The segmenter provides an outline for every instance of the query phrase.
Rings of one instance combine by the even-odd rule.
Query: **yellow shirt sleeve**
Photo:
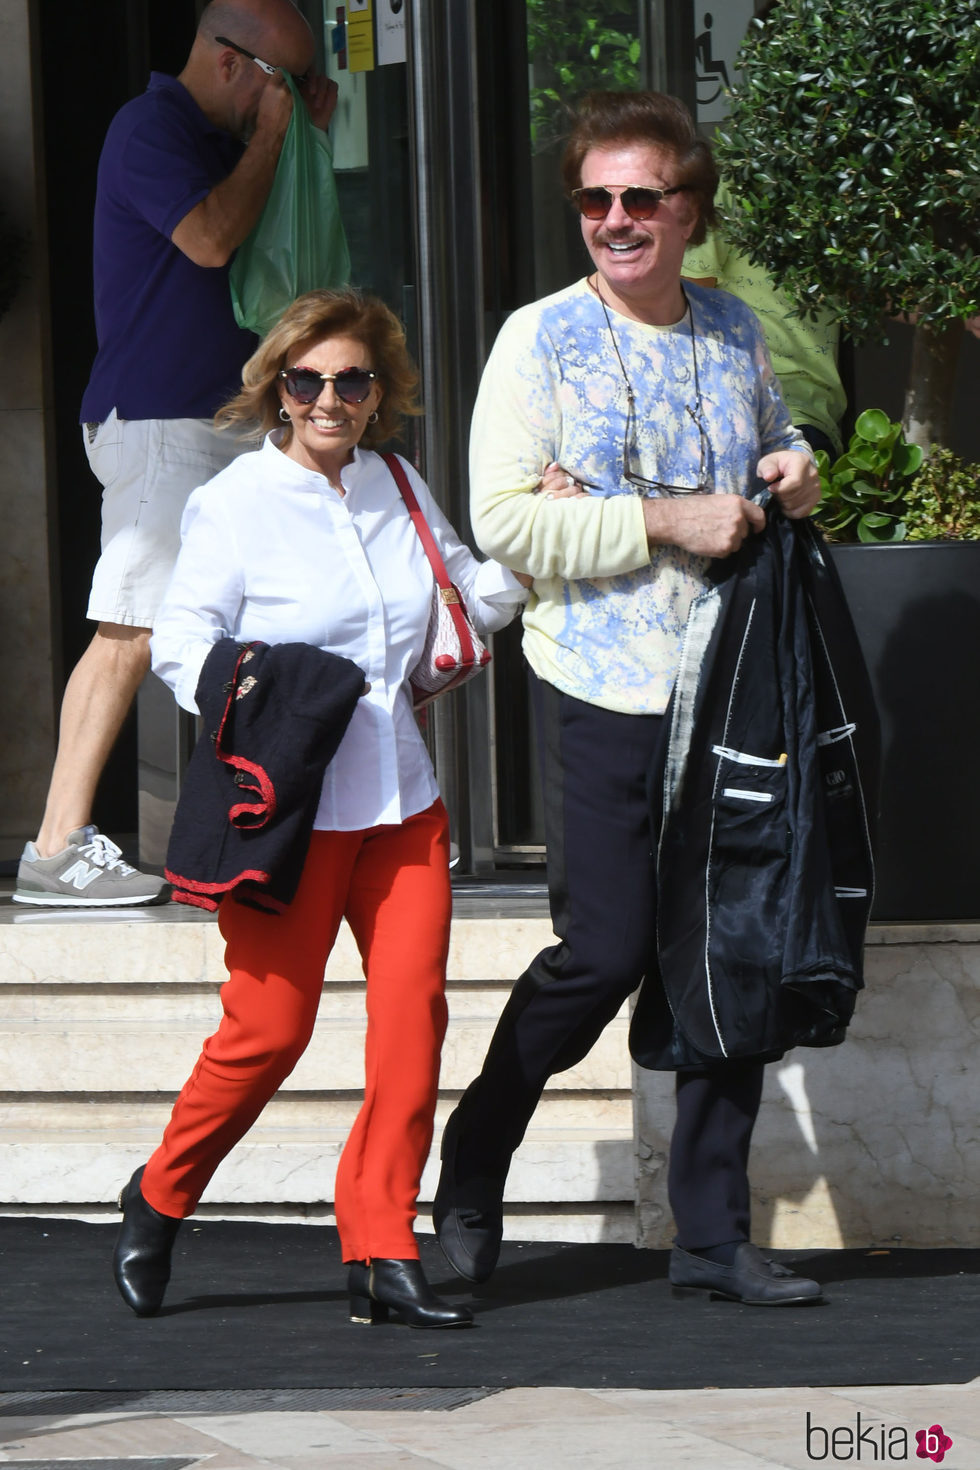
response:
[[[554,460],[562,463],[560,437],[561,389],[555,352],[543,351],[535,332],[537,318],[532,307],[513,314],[500,332],[485,369],[474,412],[470,444],[471,517],[476,542],[490,556],[517,571],[528,573],[537,580],[607,577],[637,569],[650,561],[641,499],[633,495],[598,496],[550,501],[534,492],[545,467]],[[577,465],[562,465],[574,473]]]

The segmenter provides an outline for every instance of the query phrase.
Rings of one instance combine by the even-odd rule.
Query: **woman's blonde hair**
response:
[[[305,292],[290,305],[244,366],[242,390],[216,413],[215,424],[220,428],[245,425],[259,438],[281,424],[279,413],[281,403],[277,376],[297,347],[339,335],[355,337],[366,347],[383,394],[377,409],[377,421],[368,424],[360,443],[368,449],[397,436],[403,417],[423,412],[417,402],[419,374],[407,351],[404,330],[396,316],[381,300],[352,289]]]

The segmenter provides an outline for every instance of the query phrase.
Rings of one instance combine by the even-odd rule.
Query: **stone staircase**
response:
[[[976,1246],[980,1166],[976,1066],[980,1035],[980,927],[971,923],[873,927],[866,956],[866,983],[846,1045],[826,1051],[799,1049],[770,1067],[753,1149],[753,1233],[759,1244],[785,1248]],[[0,896],[0,1213],[113,1218],[118,1188],[158,1141],[172,1102],[218,1016],[223,948],[215,919],[179,906],[91,914],[23,909]],[[672,1114],[673,1081],[663,1074],[630,1072],[624,1011],[581,1064],[550,1084],[509,1174],[505,1228],[511,1239],[628,1241],[663,1249],[673,1234],[664,1186]],[[330,1222],[336,1161],[361,1098],[364,987],[354,943],[345,929],[329,963],[316,1033],[306,1055],[258,1123],[218,1171],[200,1208],[202,1216]],[[422,1183],[418,1229],[427,1231],[442,1126],[460,1092],[478,1069],[513,979],[552,935],[542,888],[463,887],[457,896],[449,969],[450,1028],[444,1052],[435,1146]]]
[[[0,1213],[67,1214],[96,1219],[114,1213],[119,1186],[157,1144],[175,1095],[220,1014],[218,992],[224,976],[221,939],[214,918],[174,904],[157,909],[86,912],[29,909],[0,897]],[[282,1220],[331,1219],[335,1165],[360,1101],[363,1078],[364,990],[356,946],[345,928],[328,966],[316,1032],[307,1053],[252,1131],[219,1169],[201,1205],[202,1215]],[[508,1189],[508,1234],[525,1239],[632,1240],[634,1235],[633,1125],[625,1013],[607,1031],[586,1060],[549,1087],[512,1171]],[[458,897],[449,968],[450,1027],[444,1052],[435,1146],[422,1185],[418,1228],[429,1230],[427,1203],[435,1187],[440,1129],[460,1092],[477,1071],[511,984],[530,957],[553,938],[542,889],[527,888],[508,898],[500,889]]]

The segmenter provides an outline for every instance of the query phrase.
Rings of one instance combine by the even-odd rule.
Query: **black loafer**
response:
[[[822,1289],[816,1281],[798,1276],[787,1268],[765,1257],[757,1247],[749,1242],[744,1242],[736,1248],[734,1265],[721,1265],[683,1250],[676,1246],[672,1249],[669,1267],[669,1279],[675,1296],[685,1296],[694,1291],[704,1291],[749,1305],[767,1306],[812,1304],[823,1300]]]
[[[456,1141],[458,1132],[458,1112],[450,1117],[444,1131],[441,1149],[442,1169],[433,1202],[432,1218],[438,1241],[450,1265],[463,1279],[479,1285],[488,1279],[497,1265],[503,1235],[503,1202],[504,1182],[481,1178],[462,1188],[457,1186],[455,1174]]]
[[[452,1304],[437,1296],[426,1279],[419,1261],[414,1259],[376,1258],[369,1263],[355,1262],[350,1265],[348,1283],[351,1322],[374,1325],[388,1321],[389,1310],[394,1311],[407,1326],[418,1328],[467,1327],[473,1325],[473,1316],[468,1308]]]
[[[114,1277],[122,1298],[139,1317],[150,1316],[159,1311],[170,1275],[172,1247],[182,1220],[158,1213],[143,1197],[140,1186],[143,1170],[141,1166],[120,1193],[119,1204],[123,1211],[123,1221],[117,1238],[113,1259]]]

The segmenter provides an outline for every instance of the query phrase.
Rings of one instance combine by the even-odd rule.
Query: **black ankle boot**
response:
[[[373,1325],[387,1321],[389,1310],[395,1311],[407,1326],[420,1328],[472,1326],[473,1318],[468,1308],[451,1304],[435,1295],[425,1277],[420,1262],[414,1259],[374,1259],[368,1264],[356,1261],[349,1266],[350,1321]]]
[[[148,1204],[142,1194],[140,1186],[143,1170],[142,1166],[134,1174],[119,1196],[123,1217],[113,1256],[113,1267],[116,1284],[124,1300],[138,1316],[150,1316],[157,1312],[162,1302],[171,1271],[171,1251],[181,1220],[161,1214]]]

